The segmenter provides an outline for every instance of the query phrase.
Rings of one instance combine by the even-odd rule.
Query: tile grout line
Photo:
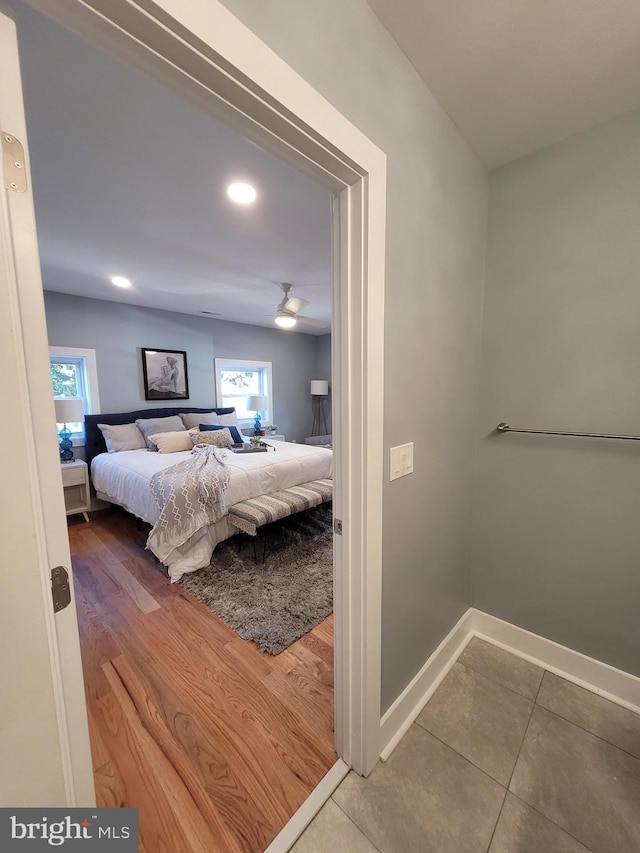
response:
[[[531,708],[528,721],[524,731],[512,770],[507,783],[502,805],[496,821],[490,841],[487,849],[487,853],[490,849],[506,802],[507,797],[510,792],[510,786],[522,749],[530,724],[536,704],[536,700],[544,677],[544,672],[539,684],[535,699],[531,702]]]
[[[538,698],[541,691],[543,681],[546,674],[552,675],[570,684],[573,684],[559,675],[541,667],[543,674],[536,692],[535,699],[529,696],[504,684],[500,681],[470,663],[464,662],[460,660],[465,650],[463,650],[458,658],[455,662],[460,664],[466,668],[490,680],[515,694],[523,697],[533,703],[534,707],[537,706],[543,709],[570,724],[575,726],[586,733],[591,735],[637,760],[640,761],[640,756],[630,752],[626,749],[613,742],[560,713],[552,710],[546,706],[538,702]],[[592,693],[605,701],[609,702],[616,707],[621,707],[611,700],[601,697],[596,693]],[[509,655],[520,660],[517,656],[505,651]],[[494,645],[486,640],[482,640],[489,645]],[[573,686],[580,687],[580,685],[574,685]],[[537,666],[535,663],[531,665]],[[501,648],[496,646],[494,648]]]
[[[600,740],[636,760],[640,762],[640,756],[636,755],[607,739],[569,718],[558,712],[553,710],[542,704],[537,702],[537,695],[536,697],[536,705],[551,714],[586,733]],[[610,702],[611,700],[604,699],[604,697],[598,697]],[[612,702],[615,707],[621,707]],[[554,676],[555,673],[548,673]],[[545,673],[550,672],[545,669]],[[555,676],[560,678],[562,676]]]
[[[543,674],[537,689],[535,698],[534,698],[528,720],[516,757],[507,785],[507,791],[510,792],[510,787],[522,750],[530,725],[534,711],[537,705],[537,699],[539,695],[546,670],[543,670]]]
[[[489,675],[471,664],[460,660],[466,649],[463,649],[460,656],[456,659],[455,663],[459,663],[469,669],[489,679],[495,683],[516,694],[525,698],[531,702],[535,702],[534,698],[504,684],[493,676]],[[518,660],[523,660],[509,652],[505,652]],[[533,663],[532,666],[536,666],[539,669],[543,669],[543,673],[547,671]],[[540,688],[539,686],[536,692],[536,699]],[[483,641],[489,645],[493,645],[487,642],[489,641]],[[494,646],[494,648],[499,648],[501,647]]]
[[[336,806],[346,817],[353,825],[367,840],[378,853],[381,853],[380,848],[372,841],[368,835],[334,798],[335,790],[330,798],[330,799]],[[342,783],[342,781],[336,790],[337,791]]]
[[[530,809],[554,826],[578,843],[589,853],[595,853],[591,848],[586,847],[586,845],[553,820],[516,794],[510,791],[509,793],[516,799]]]
[[[548,816],[510,790],[510,785],[519,759],[535,708],[537,707],[542,708],[550,713],[553,713],[537,702],[542,686],[544,676],[549,670],[543,670],[543,676],[540,682],[533,705],[528,725],[523,738],[509,783],[507,790],[510,794],[561,831],[565,833],[591,853],[593,853],[593,851],[576,838],[563,827],[558,824]],[[562,719],[559,715],[555,715]]]
[[[507,787],[505,791],[502,803],[496,820],[493,828],[492,833],[485,853],[489,853],[490,849],[492,845],[497,828],[505,805],[507,796],[509,792]]]
[[[531,703],[535,703],[534,699],[524,694],[505,685],[501,682],[490,676],[480,670],[466,664],[457,659],[454,665],[457,664],[491,682],[501,688],[508,691],[514,695],[518,696]],[[428,705],[428,701],[425,706],[425,709]]]
[[[484,775],[493,782],[498,785],[506,791],[508,790],[503,783],[500,782],[492,776],[485,770],[477,765],[466,756],[461,753],[437,735],[416,721],[415,724],[420,726],[420,728],[447,748]]]

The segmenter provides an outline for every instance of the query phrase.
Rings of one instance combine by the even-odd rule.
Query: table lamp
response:
[[[56,423],[63,423],[63,428],[59,431],[60,443],[60,459],[62,463],[68,463],[74,461],[73,447],[71,439],[72,433],[67,427],[68,423],[80,422],[84,420],[83,401],[81,398],[63,398],[54,400],[55,408]]]
[[[263,395],[253,395],[248,398],[247,409],[255,412],[254,425],[254,435],[258,437],[261,433],[261,413],[265,412],[268,404],[267,397]]]

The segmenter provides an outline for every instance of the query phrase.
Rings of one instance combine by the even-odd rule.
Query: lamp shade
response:
[[[328,395],[329,391],[329,385],[328,381],[324,380],[311,380],[311,386],[310,391],[311,395]]]
[[[56,423],[71,423],[80,422],[84,420],[83,402],[82,398],[67,398],[63,399],[54,399]]]
[[[248,397],[247,408],[249,411],[260,412],[265,412],[268,404],[267,397],[263,395],[254,395]]]

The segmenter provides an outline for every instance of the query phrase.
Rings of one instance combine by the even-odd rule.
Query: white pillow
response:
[[[134,422],[130,424],[117,425],[97,424],[98,428],[101,430],[104,437],[108,453],[114,453],[129,450],[142,449],[146,448],[145,440],[139,428]]]
[[[181,413],[180,416],[187,430],[198,427],[200,423],[211,425],[217,425],[220,423],[218,414],[212,411],[208,413]]]
[[[148,437],[157,446],[159,453],[173,453],[182,451],[191,450],[193,445],[190,431],[183,431],[167,432],[155,434]]]
[[[218,421],[219,425],[228,426],[238,426],[238,420],[236,411],[235,410],[231,413],[218,415]],[[199,422],[204,423],[204,420]]]
[[[186,431],[183,423],[179,415],[144,419],[137,419],[136,424],[145,438],[146,445],[149,450],[154,451],[157,449],[156,444],[149,439],[150,435],[167,432]]]

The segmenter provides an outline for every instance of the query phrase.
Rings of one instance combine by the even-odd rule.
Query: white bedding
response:
[[[232,472],[224,499],[227,507],[244,500],[317,479],[332,477],[332,450],[320,447],[278,441],[273,443],[276,449],[265,453],[242,454],[226,453],[225,462]],[[92,481],[99,496],[119,505],[153,525],[158,519],[160,512],[150,488],[151,477],[157,472],[189,458],[190,451],[167,454],[150,452],[145,449],[100,454],[93,459],[91,466]],[[171,580],[175,582],[186,572],[194,571],[209,564],[212,552],[217,543],[236,533],[238,529],[228,523],[225,516],[218,522],[205,530],[202,535],[186,543],[168,567]]]

